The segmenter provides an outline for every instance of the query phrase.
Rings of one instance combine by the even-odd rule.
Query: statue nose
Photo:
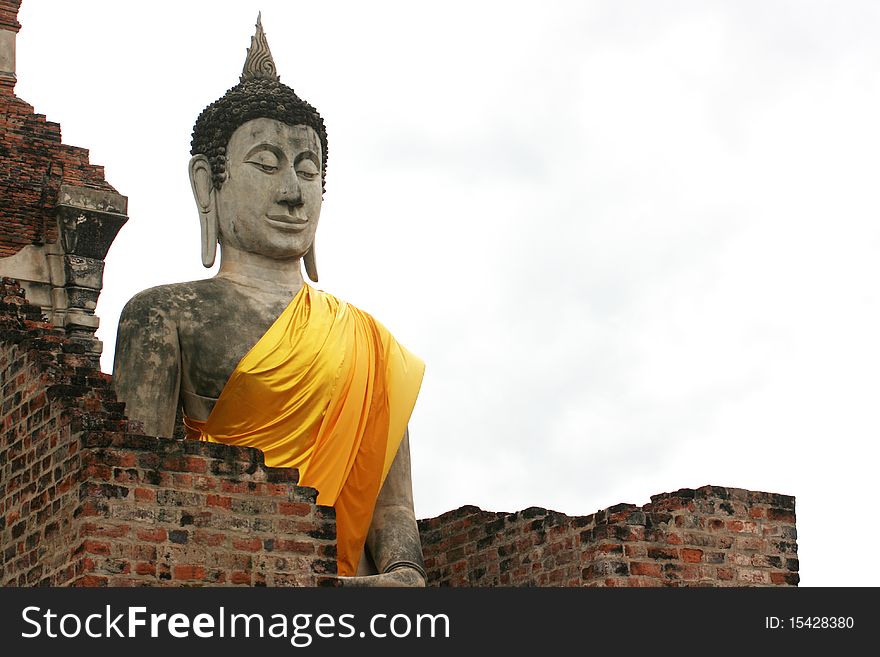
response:
[[[298,177],[294,168],[290,166],[283,175],[279,192],[279,202],[296,206],[302,204],[302,195]]]

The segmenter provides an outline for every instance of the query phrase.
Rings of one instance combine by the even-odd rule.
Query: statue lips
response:
[[[273,214],[271,215],[267,215],[268,222],[272,225],[280,229],[287,231],[292,231],[297,232],[303,230],[307,227],[309,222],[308,219],[302,219],[292,215],[282,214]]]

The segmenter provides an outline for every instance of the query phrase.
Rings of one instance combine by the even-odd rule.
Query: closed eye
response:
[[[253,166],[267,174],[273,174],[279,170],[283,161],[283,156],[277,148],[271,144],[261,143],[250,150],[245,157],[244,162]]]
[[[248,161],[248,164],[250,164],[262,171],[266,173],[272,173],[276,172],[280,167],[255,161]]]
[[[303,181],[314,181],[320,176],[319,169],[315,161],[314,162],[307,153],[299,156],[295,162],[296,173]]]

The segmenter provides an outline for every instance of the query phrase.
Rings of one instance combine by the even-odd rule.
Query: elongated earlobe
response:
[[[309,249],[304,256],[305,269],[308,276],[313,282],[318,282],[318,276],[316,264],[315,246],[314,240]]]
[[[192,190],[198,208],[201,231],[201,253],[203,265],[207,268],[212,266],[215,262],[218,239],[218,220],[211,168],[208,159],[203,155],[195,155],[189,162],[189,173]]]

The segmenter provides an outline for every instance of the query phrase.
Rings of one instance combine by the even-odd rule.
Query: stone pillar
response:
[[[11,93],[16,81],[15,70],[15,51],[16,35],[21,26],[17,20],[17,14],[22,0],[0,0],[0,88],[6,93]]]
[[[47,245],[47,257],[52,288],[52,323],[63,328],[71,339],[84,344],[87,352],[99,356],[103,346],[94,336],[100,322],[95,313],[98,297],[102,288],[104,259],[119,230],[127,220],[127,197],[109,191],[61,184],[56,207],[59,239],[57,243]]]

